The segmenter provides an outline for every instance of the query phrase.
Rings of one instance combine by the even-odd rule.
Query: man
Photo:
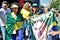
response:
[[[51,35],[54,36],[58,34],[60,34],[60,12],[59,10],[58,15],[56,18],[58,22],[57,27],[58,25],[58,31],[53,31],[52,30]]]
[[[58,30],[59,23],[57,22],[58,20],[56,17],[58,17],[58,15],[55,9],[50,10],[55,14],[53,15],[54,17],[53,18],[54,18],[53,20],[55,20],[55,23],[52,22],[53,24],[52,24],[52,28],[51,27],[50,33],[48,37],[49,37],[49,40],[59,40],[59,30]],[[53,25],[55,25],[53,26]],[[55,15],[55,16],[54,15]],[[55,17],[55,18],[54,17]],[[57,20],[56,19],[57,19]]]
[[[8,7],[8,2],[4,1],[2,3],[2,8],[0,10],[0,25],[3,37],[3,40],[5,40],[5,28],[3,28],[7,25],[5,25],[7,16],[7,14],[11,12],[11,11]]]

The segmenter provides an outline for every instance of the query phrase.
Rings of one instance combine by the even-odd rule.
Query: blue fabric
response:
[[[26,28],[27,26],[27,22],[25,20],[23,23],[23,28]]]
[[[41,8],[39,11],[39,14],[43,14],[43,10]]]
[[[4,26],[0,26],[1,28],[2,33],[3,37],[3,40],[5,40],[5,30]]]
[[[59,27],[55,26],[51,29],[54,31],[58,31],[58,28]],[[52,37],[59,38],[59,35],[54,35],[56,36],[52,36]]]
[[[12,34],[12,40],[16,40],[16,34]]]
[[[57,40],[59,37],[59,35],[55,35],[55,36],[48,35],[48,36],[47,40]],[[55,26],[51,28],[51,30],[56,31],[58,31],[58,27],[56,26]]]
[[[23,40],[23,30],[22,29],[18,31],[18,40]]]
[[[24,38],[25,40],[29,39],[30,40],[31,38],[31,29],[30,31],[28,20],[25,20],[23,24],[24,34]],[[26,35],[26,28],[28,32],[28,35]]]

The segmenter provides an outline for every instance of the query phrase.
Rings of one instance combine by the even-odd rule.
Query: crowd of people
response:
[[[30,4],[32,3],[26,2],[23,6],[21,10],[20,7],[18,4],[18,3],[15,2],[11,4],[10,8],[9,5],[9,3],[5,1],[3,1],[2,4],[2,8],[0,10],[0,31],[1,29],[3,39],[0,38],[2,40],[18,40],[16,39],[21,40],[36,40],[34,36],[31,34],[33,34],[32,29],[31,27],[29,31],[29,28],[28,31],[29,34],[26,33],[27,30],[25,30],[29,27],[26,26],[28,25],[27,22],[29,21],[26,21],[30,19],[29,18],[33,17],[31,16],[36,16],[40,15],[44,14],[42,15],[48,14],[51,10],[53,13],[54,11],[56,15],[57,18],[56,18],[58,22],[58,31],[53,31],[49,34],[52,36],[56,36],[54,35],[60,34],[60,27],[59,22],[60,20],[57,19],[60,19],[59,16],[60,18],[60,10],[59,12],[55,12],[56,11],[54,9],[53,11],[48,8],[49,7],[45,7],[44,6],[43,11],[42,13],[38,7],[38,4],[36,3]],[[55,38],[55,37],[48,40],[59,40],[59,37]],[[30,31],[31,31],[31,32],[30,33]]]

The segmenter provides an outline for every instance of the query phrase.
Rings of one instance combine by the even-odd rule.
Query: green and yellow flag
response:
[[[39,15],[35,17],[30,18],[30,22],[29,20],[30,24],[29,24],[31,28],[32,34],[35,38],[35,40],[46,40],[47,36],[47,34],[50,34],[50,30],[54,30],[52,29],[54,26],[58,27],[56,26],[57,24],[56,17],[55,13],[51,12],[50,12],[46,14]],[[57,30],[57,28],[55,29]]]

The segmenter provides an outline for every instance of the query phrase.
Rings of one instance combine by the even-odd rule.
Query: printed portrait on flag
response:
[[[49,14],[44,14],[32,17],[31,17],[29,22],[31,23],[29,24],[32,29],[33,34],[36,40],[47,40],[48,35],[49,35],[51,30],[54,30],[52,28],[57,25],[56,18],[55,19],[55,14],[52,12],[47,13]]]
[[[46,40],[47,30],[46,21],[46,17],[42,16],[44,15],[38,15],[40,16],[32,17],[31,19],[32,24],[33,22],[32,28],[34,37],[35,35],[36,40]]]

